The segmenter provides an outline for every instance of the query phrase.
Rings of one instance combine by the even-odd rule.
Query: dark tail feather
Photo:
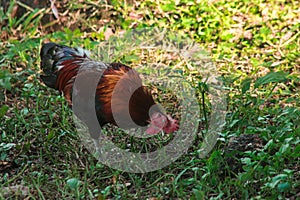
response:
[[[54,54],[53,50],[56,46],[56,44],[54,43],[48,43],[43,45],[40,53],[41,61],[40,66],[43,71],[45,75],[40,75],[41,80],[45,83],[48,87],[55,88],[56,81],[57,77],[58,76],[53,73],[54,71],[54,67],[56,67],[52,64],[54,64],[53,56]]]
[[[43,45],[40,53],[41,61],[40,65],[42,70],[44,74],[40,76],[42,80],[47,86],[52,88],[57,89],[57,73],[64,65],[63,63],[64,61],[87,57],[85,53],[79,49],[73,48],[71,48],[67,46],[61,45],[54,43],[47,43]]]

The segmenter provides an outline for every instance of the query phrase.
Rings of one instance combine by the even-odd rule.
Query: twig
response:
[[[28,10],[32,12],[34,11],[34,9],[27,5],[19,1],[16,1],[16,2],[19,6],[23,7]]]
[[[23,168],[17,175],[5,182],[2,186],[7,185],[12,182],[20,176],[23,175],[23,174],[25,170],[28,166],[28,164],[26,164]]]

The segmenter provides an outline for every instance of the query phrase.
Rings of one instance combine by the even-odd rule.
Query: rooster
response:
[[[79,69],[81,70],[80,73],[86,69],[94,68],[103,72],[100,79],[98,76],[98,84],[95,93],[95,108],[97,119],[101,127],[107,124],[112,124],[124,128],[130,128],[138,126],[148,126],[145,133],[152,134],[157,134],[162,131],[168,134],[178,130],[178,121],[174,119],[169,115],[163,113],[155,103],[150,91],[146,86],[142,86],[142,82],[137,72],[130,67],[120,63],[105,63],[91,59],[83,49],[79,48],[73,48],[66,46],[53,43],[47,43],[42,46],[40,54],[41,58],[41,68],[43,73],[40,77],[44,84],[51,88],[55,89],[62,93],[72,108],[72,94],[74,90],[74,82],[78,75]],[[130,119],[122,118],[122,122],[115,120],[114,116],[123,116],[129,108]],[[91,139],[97,140],[100,134],[99,132],[90,130]],[[115,110],[112,106],[112,101],[117,102]],[[88,124],[88,120],[84,120],[83,117],[78,117]],[[130,95],[129,104],[126,99]],[[138,88],[132,93],[132,88]],[[116,84],[120,85],[117,90]],[[111,99],[113,95],[115,99]]]

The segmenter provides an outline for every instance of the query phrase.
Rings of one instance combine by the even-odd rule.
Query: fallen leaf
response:
[[[50,0],[51,4],[51,8],[54,15],[56,19],[59,19],[58,11],[54,3],[55,3],[55,0]]]
[[[4,197],[7,197],[15,195],[21,196],[23,197],[28,196],[29,192],[29,188],[25,186],[21,185],[17,185],[15,186],[3,187],[2,189],[2,193]]]
[[[134,20],[141,20],[143,18],[142,14],[138,14],[134,12],[130,12],[129,15],[130,18]]]
[[[112,179],[113,185],[115,185],[117,181],[116,178],[116,176],[113,176]]]
[[[291,38],[291,37],[293,34],[294,33],[290,31],[288,32],[283,36],[281,38],[282,43],[286,41]]]
[[[110,36],[114,35],[114,34],[111,28],[106,28],[105,33],[104,31],[105,40],[107,40],[111,37]]]
[[[253,35],[251,31],[249,30],[248,30],[243,33],[245,34],[243,34],[245,39],[250,40],[253,38]]]
[[[127,187],[131,185],[132,184],[128,182],[124,184],[126,185],[125,186]]]
[[[280,65],[286,62],[287,61],[275,61],[277,62],[273,62],[271,65],[271,67],[279,66]]]

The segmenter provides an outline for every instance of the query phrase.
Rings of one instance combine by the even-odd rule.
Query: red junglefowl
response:
[[[148,88],[142,85],[142,82],[137,72],[133,69],[120,63],[105,63],[93,60],[89,58],[86,52],[79,48],[73,48],[66,46],[53,43],[47,43],[42,46],[40,55],[41,57],[41,68],[44,74],[40,76],[41,80],[48,86],[60,91],[65,97],[69,105],[72,106],[72,94],[74,83],[80,68],[80,73],[86,69],[96,68],[103,71],[101,77],[98,77],[98,84],[95,93],[95,109],[97,118],[101,127],[109,123],[120,127],[120,124],[116,122],[114,116],[123,116],[129,108],[130,119],[123,118],[121,128],[130,128],[138,126],[148,126],[145,133],[152,134],[156,134],[163,130],[166,134],[178,130],[178,122],[169,115],[164,114],[158,107],[151,109],[156,105]],[[98,139],[100,132],[89,130],[91,136],[94,140]],[[117,104],[116,109],[112,108],[112,100],[113,92],[119,92],[121,95],[114,95],[114,100]],[[123,81],[119,89],[115,90],[116,85],[119,81]],[[88,121],[79,117],[82,120],[87,124],[88,128],[90,128]],[[124,96],[130,95],[129,104]],[[132,93],[132,88],[138,88]]]

